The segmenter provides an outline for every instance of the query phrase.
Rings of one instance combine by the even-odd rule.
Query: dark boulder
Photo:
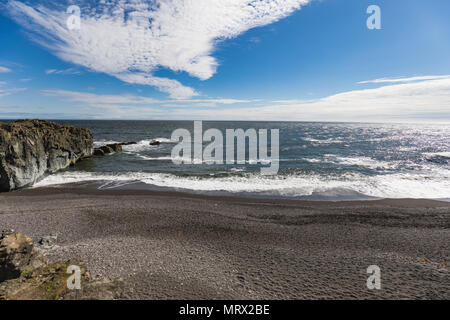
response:
[[[122,146],[119,144],[110,144],[108,145],[107,145],[94,149],[94,155],[98,156],[102,156],[122,151]]]
[[[157,140],[152,140],[150,143],[151,146],[157,146],[161,144],[161,142]]]
[[[114,150],[109,146],[103,146],[99,148],[99,149],[103,151],[105,155],[108,154],[110,154],[114,152]]]
[[[132,142],[127,142],[129,143],[124,143],[110,144],[97,148],[94,149],[94,155],[99,156],[103,156],[114,153],[120,152],[124,149],[122,147],[123,145],[127,145],[136,144]]]
[[[56,247],[57,247],[57,239],[58,239],[57,235],[53,234],[51,235],[45,236],[41,238],[38,242],[38,244],[39,248],[44,249],[52,249]]]
[[[105,154],[105,152],[99,148],[95,148],[97,149],[94,149],[94,155],[97,156],[104,156]]]
[[[20,120],[12,123],[0,123],[0,191],[8,191],[31,185],[37,181],[47,173],[53,173],[74,164],[79,160],[83,158],[92,156],[93,152],[93,139],[89,130],[84,128],[58,124],[53,122],[40,120]]]
[[[110,147],[113,151],[114,152],[121,152],[123,149],[121,144],[110,144],[106,146]]]

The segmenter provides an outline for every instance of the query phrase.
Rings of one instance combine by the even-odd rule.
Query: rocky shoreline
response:
[[[29,186],[33,184],[48,173],[54,173],[71,165],[73,165],[80,160],[93,155],[93,138],[91,132],[87,129],[79,127],[58,124],[54,122],[34,119],[36,120],[20,120],[10,123],[0,123],[0,192],[9,191]]]
[[[127,142],[110,144],[96,148],[93,145],[93,137],[89,129],[67,125],[63,125],[44,120],[32,119],[34,120],[20,120],[10,123],[0,123],[0,192],[5,192],[31,186],[47,174],[51,174],[76,164],[80,160],[93,156],[104,156],[120,152],[123,146],[136,144],[136,142]],[[161,142],[153,140],[150,144],[155,146]]]

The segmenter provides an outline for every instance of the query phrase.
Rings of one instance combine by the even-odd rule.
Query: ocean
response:
[[[103,157],[95,157],[84,160],[73,167],[46,177],[33,186],[37,187],[84,181],[100,181],[98,188],[102,189],[143,187],[156,190],[172,190],[205,194],[275,197],[320,200],[346,200],[388,198],[422,198],[450,200],[450,125],[413,124],[317,123],[297,122],[247,122],[211,121],[203,122],[204,130],[215,128],[223,132],[227,129],[280,129],[280,166],[278,174],[273,176],[262,176],[260,170],[261,164],[255,164],[252,159],[243,165],[190,164],[177,165],[172,162],[171,153],[175,144],[169,140],[173,131],[182,127],[193,132],[193,121],[120,121],[68,120],[55,122],[89,128],[94,137],[96,147],[110,143],[136,141],[135,145],[124,146],[123,152]],[[149,142],[155,139],[163,143],[158,146],[151,146]]]

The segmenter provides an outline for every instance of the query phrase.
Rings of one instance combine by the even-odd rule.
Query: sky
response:
[[[36,0],[30,1],[0,0],[0,119],[29,118],[60,119],[237,120],[410,122],[450,122],[450,2],[446,0],[152,0]],[[369,29],[366,22],[374,13],[366,11],[371,4],[380,7],[380,29]]]

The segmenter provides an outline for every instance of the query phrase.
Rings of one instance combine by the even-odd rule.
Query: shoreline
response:
[[[26,189],[0,194],[0,229],[11,228],[28,235],[36,242],[42,237],[52,234],[58,234],[57,246],[46,253],[52,259],[78,258],[86,262],[94,278],[123,278],[125,284],[124,299],[450,299],[450,203],[431,200],[409,199],[389,199],[365,201],[317,201],[210,196],[173,192],[142,190],[98,190],[77,185],[64,185],[59,187]],[[367,267],[374,264],[380,266],[382,275],[382,290],[370,290],[366,289]]]
[[[117,192],[130,191],[143,192],[147,191],[151,193],[153,192],[186,195],[192,195],[208,197],[241,198],[247,199],[270,200],[278,199],[283,200],[325,202],[365,201],[388,200],[403,200],[408,199],[432,201],[443,202],[450,202],[450,198],[411,198],[407,197],[397,198],[369,196],[349,189],[341,188],[330,189],[323,192],[314,192],[310,195],[295,196],[291,196],[276,194],[271,195],[264,192],[246,192],[244,191],[234,192],[218,190],[213,191],[207,190],[196,190],[180,188],[158,186],[150,184],[137,180],[122,181],[106,180],[85,180],[87,181],[67,182],[67,183],[32,186],[19,189],[14,191],[24,190],[53,189],[79,189],[106,191],[111,191],[116,190]],[[332,193],[336,191],[341,192],[340,194]]]

